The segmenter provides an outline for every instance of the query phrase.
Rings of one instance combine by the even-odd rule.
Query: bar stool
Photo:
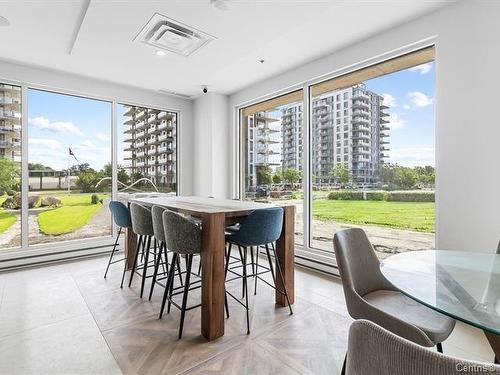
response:
[[[248,294],[248,277],[255,277],[255,291],[257,286],[257,279],[259,279],[280,293],[285,295],[291,314],[293,313],[278,257],[277,258],[274,243],[280,237],[283,223],[283,209],[279,207],[255,210],[248,215],[246,219],[241,225],[239,230],[233,233],[226,235],[226,240],[230,245],[226,255],[225,272],[226,282],[236,279],[242,278],[245,298],[245,303],[241,302],[238,298],[226,290],[226,293],[246,308],[247,334],[250,333]],[[258,252],[255,264],[252,268],[252,275],[247,275],[247,256],[248,248],[256,247],[258,250],[261,245],[265,247],[267,257],[269,264],[269,268],[262,266],[258,264]],[[242,275],[229,268],[232,244],[237,246],[243,257]],[[272,285],[262,278],[260,274],[271,272],[274,284]],[[276,272],[273,268],[269,245],[271,244],[276,266]],[[276,273],[280,279],[281,283],[284,287],[283,291],[276,287]],[[238,276],[230,280],[226,280],[228,271]],[[265,270],[260,272],[259,267]]]
[[[118,260],[113,261],[113,257],[117,249],[118,242],[123,228],[127,229],[132,228],[132,224],[130,212],[128,208],[122,203],[118,201],[111,201],[109,204],[109,208],[111,212],[114,223],[118,226],[118,231],[114,245],[105,271],[104,278],[106,278],[110,265],[122,261],[126,261],[126,258],[122,258]],[[126,269],[126,264],[125,264],[122,276],[121,287],[123,287],[123,283]]]
[[[169,262],[168,255],[169,251],[167,247],[162,215],[166,208],[159,206],[153,206],[151,210],[153,229],[154,237],[159,245],[159,255],[157,256],[153,275],[149,297],[149,300],[151,300],[155,284],[165,287],[160,281],[167,279]],[[180,284],[183,285],[180,263],[178,257],[176,263]],[[166,264],[167,270],[164,269],[163,277],[158,278],[158,274],[160,263],[163,268]],[[164,261],[162,263],[163,257]]]
[[[132,229],[139,237],[137,248],[131,273],[129,283],[129,287],[131,286],[134,274],[137,273],[142,276],[140,296],[142,299],[146,278],[154,276],[152,275],[148,276],[147,272],[149,264],[149,260],[151,244],[151,240],[154,235],[152,217],[150,209],[134,202],[130,204],[130,209],[132,225]],[[142,251],[141,260],[143,259],[142,265],[137,267],[138,256],[141,249],[142,245]],[[155,250],[152,255],[156,256],[156,242],[155,244]],[[142,270],[142,275],[136,271]],[[153,259],[153,264],[155,263]]]
[[[200,288],[201,284],[192,287],[191,278],[191,274],[193,255],[201,253],[201,227],[189,219],[166,209],[162,214],[167,248],[173,252],[173,258],[168,273],[167,284],[164,293],[159,319],[162,318],[166,302],[168,299],[168,307],[167,314],[170,310],[171,303],[181,311],[180,325],[178,336],[181,340],[185,316],[185,312],[201,306],[201,303],[190,307],[186,307],[189,290]],[[186,274],[183,287],[174,288],[174,267],[180,255],[186,255]],[[182,294],[182,305],[178,305],[173,299],[174,295]],[[201,279],[194,282],[198,284]]]

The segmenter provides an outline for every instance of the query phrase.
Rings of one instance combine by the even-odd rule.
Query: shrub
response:
[[[382,201],[387,200],[387,195],[389,194],[385,192],[381,192],[376,191],[372,192],[366,192],[366,200],[378,201]]]
[[[407,192],[400,191],[398,192],[393,192],[387,193],[387,201],[412,202],[435,202],[435,196],[434,192],[417,192],[413,191]]]
[[[98,204],[100,201],[99,196],[96,194],[92,194],[91,199],[91,204]]]
[[[333,191],[328,194],[328,199],[333,200],[363,200],[363,192],[359,191],[344,190],[340,190],[338,191]]]
[[[16,192],[14,190],[10,189],[9,188],[6,192],[8,196],[12,196],[11,197],[15,195]]]

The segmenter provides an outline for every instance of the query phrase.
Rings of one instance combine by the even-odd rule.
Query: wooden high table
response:
[[[175,197],[157,196],[159,197],[132,198],[127,201],[134,202],[147,206],[158,205],[174,211],[192,216],[202,221],[202,244],[201,261],[202,265],[201,308],[201,334],[210,341],[214,340],[224,335],[224,312],[225,290],[224,260],[225,256],[225,227],[243,221],[248,214],[257,209],[275,207],[275,205],[246,201],[230,200],[191,196],[185,197]],[[284,212],[284,219],[282,233],[276,244],[276,252],[281,265],[284,279],[289,295],[290,303],[294,304],[294,229],[295,207],[291,205],[283,206]],[[131,268],[137,247],[136,235],[129,229],[126,234],[125,250],[128,268]],[[276,305],[287,306],[286,297],[277,291],[275,295]],[[281,281],[277,278],[277,289],[284,290]]]

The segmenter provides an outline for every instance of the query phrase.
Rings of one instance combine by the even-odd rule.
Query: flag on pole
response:
[[[75,155],[71,149],[72,148],[68,148],[69,152],[69,155],[74,157],[74,159],[78,162],[79,162]]]

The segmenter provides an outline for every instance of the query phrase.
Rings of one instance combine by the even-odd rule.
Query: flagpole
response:
[[[71,177],[70,173],[71,155],[69,151],[68,154],[68,174],[67,172],[68,180],[68,194],[70,194],[70,186],[71,182],[70,177]]]

